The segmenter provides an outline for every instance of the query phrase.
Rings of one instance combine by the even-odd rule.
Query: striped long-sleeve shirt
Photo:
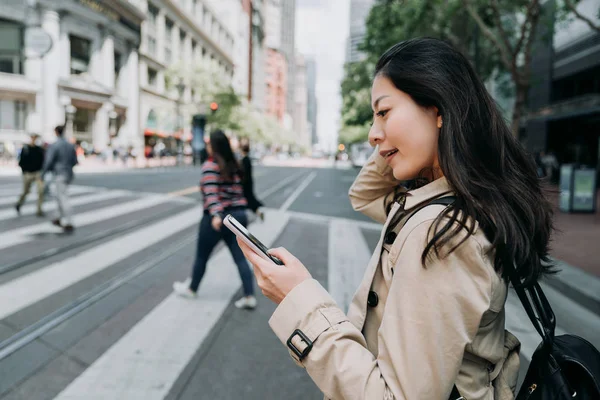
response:
[[[235,175],[233,181],[226,182],[221,175],[218,164],[210,159],[203,164],[200,185],[204,200],[204,210],[212,216],[219,215],[222,217],[227,209],[245,207],[247,206],[247,201],[243,193],[243,189],[239,175]]]

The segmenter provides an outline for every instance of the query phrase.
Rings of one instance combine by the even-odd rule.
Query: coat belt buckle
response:
[[[287,341],[287,345],[298,358],[301,362],[312,349],[313,343],[300,329],[296,329],[288,339]],[[302,352],[292,343],[292,339],[296,336],[299,336],[303,342],[304,341],[307,345]]]

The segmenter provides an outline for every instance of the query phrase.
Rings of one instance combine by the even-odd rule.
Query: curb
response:
[[[594,276],[584,271],[572,266],[565,262],[556,259],[552,259],[559,271],[556,275],[550,275],[544,278],[545,283],[554,288],[580,305],[600,317],[600,278]]]

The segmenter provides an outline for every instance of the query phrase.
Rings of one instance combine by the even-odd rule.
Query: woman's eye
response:
[[[384,117],[388,112],[390,110],[380,110],[376,115],[380,117]]]

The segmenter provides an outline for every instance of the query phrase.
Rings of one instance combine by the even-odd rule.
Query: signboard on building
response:
[[[572,210],[578,212],[595,212],[596,204],[596,170],[594,169],[584,168],[586,169],[578,169],[574,171],[573,182],[573,189]]]
[[[564,212],[571,212],[571,205],[573,178],[572,180],[573,174],[574,166],[570,164],[562,164],[560,171],[560,190],[559,209]]]
[[[53,45],[53,41],[50,35],[41,27],[30,27],[25,30],[24,43],[25,41],[25,52],[27,57],[42,57],[50,51]]]

